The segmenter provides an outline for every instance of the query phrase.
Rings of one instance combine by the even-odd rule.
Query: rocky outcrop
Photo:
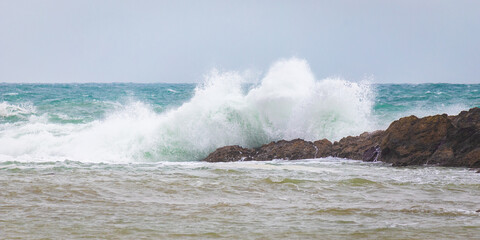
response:
[[[332,156],[357,160],[374,161],[378,160],[378,147],[384,134],[384,131],[377,131],[370,133],[366,132],[358,136],[354,137],[350,136],[343,138],[339,141],[334,143],[332,149]]]
[[[314,143],[300,139],[293,139],[295,140],[287,141],[283,140],[269,143],[258,148],[252,149],[244,148],[236,145],[223,147],[218,149],[205,158],[204,161],[211,162],[249,161],[253,160],[260,161],[265,161],[275,159],[295,160],[300,159],[316,158],[318,153],[318,157],[324,157],[330,155],[331,142],[324,140],[328,142],[318,142],[316,146]],[[317,145],[320,147],[320,154]],[[329,148],[328,150],[324,148]]]
[[[287,141],[283,140],[275,142],[270,143],[262,146],[260,148],[256,149],[256,153],[254,159],[260,161],[270,160],[275,159],[280,159],[291,160],[302,159],[315,158],[315,154],[316,150],[314,144],[311,142],[300,139],[293,139],[295,140]]]
[[[254,160],[255,152],[254,150],[246,148],[241,147],[237,145],[233,145],[235,146],[227,146],[219,148],[215,151],[207,156],[208,157],[204,159],[204,161],[211,162],[224,162],[241,161],[245,161],[243,160],[249,161]]]
[[[444,142],[448,132],[453,130],[453,126],[447,115],[437,115],[419,119],[415,116],[405,117],[393,122],[385,132],[385,134],[380,145],[382,153],[381,159],[386,162],[393,163],[400,166],[407,165],[420,165],[431,162],[432,157],[437,151],[440,145]]]
[[[254,149],[250,149],[237,146],[229,146],[220,148],[208,156],[204,161],[213,162],[252,160],[263,161],[263,160],[280,159],[292,160],[332,156],[365,161],[384,161],[395,166],[422,165],[428,164],[444,166],[470,167],[475,168],[480,167],[480,108],[473,108],[468,111],[464,111],[456,116],[438,115],[421,118],[413,116],[405,117],[395,121],[384,131],[367,132],[355,137],[349,136],[333,143],[325,139],[312,142],[297,139],[289,141],[282,140],[270,143]]]
[[[480,108],[473,108],[468,111],[464,111],[456,116],[438,115],[420,118],[413,116],[402,118],[392,123],[385,132],[380,145],[381,151],[381,161],[391,163],[395,166],[420,165],[429,164],[444,166],[458,166],[471,167],[475,168],[480,167]]]
[[[315,158],[320,158],[325,157],[332,156],[334,152],[333,151],[333,147],[332,143],[329,140],[325,139],[321,139],[323,140],[318,140],[314,142],[313,143],[316,149]]]

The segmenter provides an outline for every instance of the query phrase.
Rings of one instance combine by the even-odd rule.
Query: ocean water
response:
[[[315,239],[375,238],[394,239],[475,239],[480,233],[480,174],[468,169],[456,168],[425,167],[395,168],[383,163],[366,163],[345,159],[329,158],[288,161],[275,160],[264,162],[206,163],[199,161],[218,147],[236,144],[248,147],[256,147],[274,140],[302,138],[308,140],[327,139],[334,141],[346,136],[386,128],[393,120],[409,115],[424,116],[443,113],[454,114],[480,105],[480,84],[373,84],[366,81],[349,81],[339,78],[316,79],[305,60],[291,59],[277,62],[257,80],[248,79],[238,72],[211,71],[200,84],[137,84],[133,83],[43,84],[0,84],[0,239],[50,239],[105,238],[109,239],[166,238]]]

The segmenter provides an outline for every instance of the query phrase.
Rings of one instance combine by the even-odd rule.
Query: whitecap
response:
[[[194,96],[180,107],[161,113],[154,112],[155,107],[142,102],[133,100],[107,115],[105,119],[82,124],[52,123],[44,116],[32,116],[26,124],[4,130],[0,136],[0,155],[8,155],[20,159],[66,159],[85,162],[133,162],[188,161],[201,159],[217,148],[226,145],[241,145],[247,147],[256,147],[274,140],[300,138],[308,140],[322,139],[337,140],[344,136],[355,135],[375,129],[371,119],[374,95],[369,84],[364,82],[358,83],[336,78],[316,80],[307,62],[301,59],[293,58],[279,61],[272,65],[259,84],[245,92],[241,85],[247,81],[237,72],[221,72],[214,70],[205,77],[205,81],[195,89]]]

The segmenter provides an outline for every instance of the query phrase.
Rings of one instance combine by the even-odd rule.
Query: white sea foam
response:
[[[20,105],[9,104],[6,102],[1,102],[0,105],[0,117],[23,116],[22,115],[33,113],[36,111],[35,107],[31,104],[27,103],[19,104]]]
[[[272,66],[260,83],[246,92],[242,90],[242,85],[245,81],[239,73],[212,71],[206,78],[204,83],[198,86],[192,99],[178,108],[159,114],[154,112],[150,106],[144,103],[134,101],[104,119],[84,124],[60,124],[50,123],[46,116],[31,116],[28,124],[6,129],[0,132],[0,155],[11,156],[17,160],[40,161],[65,160],[104,162],[159,161],[188,161],[200,159],[215,149],[222,146],[236,144],[248,147],[255,147],[274,140],[299,138],[313,140],[326,138],[334,141],[348,135],[356,135],[373,129],[371,114],[374,96],[367,83],[355,83],[336,78],[325,79],[320,81],[315,79],[306,61],[294,58],[280,61]]]

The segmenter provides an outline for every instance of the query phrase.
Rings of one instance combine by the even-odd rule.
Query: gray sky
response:
[[[223,70],[249,70],[265,72],[272,63],[281,58],[298,57],[308,61],[317,79],[332,76],[339,76],[356,81],[372,75],[375,82],[394,83],[441,82],[480,83],[480,1],[474,0],[388,0],[284,1],[236,0],[203,1],[91,0],[0,0],[0,82],[199,82],[213,66]]]

